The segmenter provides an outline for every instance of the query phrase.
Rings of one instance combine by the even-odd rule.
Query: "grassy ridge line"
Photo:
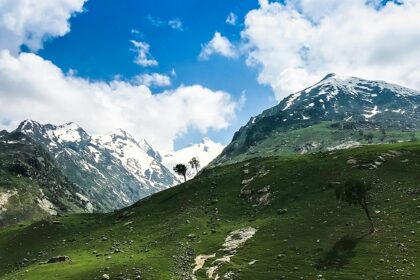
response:
[[[212,164],[223,163],[221,164],[238,162],[257,157],[268,157],[276,155],[291,155],[302,152],[306,149],[313,152],[324,151],[349,142],[356,142],[361,145],[390,143],[399,141],[406,142],[416,139],[420,139],[420,131],[415,132],[396,130],[385,130],[385,135],[380,129],[365,129],[363,130],[339,128],[340,125],[348,125],[348,123],[342,124],[330,121],[324,121],[307,127],[286,131],[275,131],[267,137],[256,144],[250,146],[244,151],[240,150],[239,154],[232,154],[227,159],[218,157]],[[242,138],[236,141],[243,144],[236,145],[244,145],[246,134],[243,134]],[[369,135],[373,136],[371,140],[366,137]]]
[[[70,215],[59,219],[62,224],[53,224],[47,221],[5,228],[0,231],[0,279],[99,279],[103,273],[109,274],[112,279],[133,279],[139,270],[143,279],[189,279],[195,257],[199,254],[220,254],[219,250],[229,232],[249,226],[257,229],[257,233],[239,249],[230,262],[221,266],[218,273],[222,276],[232,271],[237,279],[376,279],[418,279],[420,275],[418,261],[420,257],[420,228],[419,217],[420,143],[399,144],[371,146],[326,153],[255,159],[245,163],[224,166],[204,171],[200,177],[177,187],[161,192],[126,209],[111,214],[81,215]],[[374,220],[379,232],[367,236],[368,226],[362,210],[342,205],[338,208],[332,190],[325,189],[327,181],[341,181],[350,176],[372,178],[375,182],[374,190],[370,193]],[[373,170],[357,168],[347,163],[349,158],[355,158],[361,163],[370,163],[383,154],[390,154],[389,150],[399,152],[395,156],[387,158],[381,166]],[[40,261],[47,260],[54,255],[69,255],[72,263],[39,265]],[[240,197],[243,179],[255,178],[249,185],[255,195]],[[264,193],[257,193],[269,185],[269,199],[259,206],[255,206]],[[210,259],[196,275],[198,279],[208,279],[204,270],[212,265]],[[278,215],[278,209],[288,209],[286,214]]]

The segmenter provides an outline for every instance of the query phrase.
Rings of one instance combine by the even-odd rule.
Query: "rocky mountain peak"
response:
[[[39,123],[35,121],[31,120],[27,119],[29,120],[23,120],[25,121],[21,122],[17,129],[19,131],[28,134],[33,134],[37,131],[41,130],[42,129],[42,125]]]
[[[110,132],[107,134],[106,135],[113,137],[118,137],[126,139],[127,138],[134,138],[124,130],[120,128],[115,130],[114,130]]]
[[[7,130],[1,130],[0,133],[0,138],[8,134]]]

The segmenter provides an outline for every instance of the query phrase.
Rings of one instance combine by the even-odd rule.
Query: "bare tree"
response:
[[[368,184],[358,179],[351,178],[346,181],[343,185],[335,185],[335,189],[336,197],[339,201],[347,202],[350,206],[353,205],[358,205],[362,207],[366,215],[369,222],[370,230],[371,234],[375,232],[375,228],[369,211],[367,199],[368,197],[368,192],[371,188],[371,184]]]
[[[193,157],[189,162],[190,166],[196,170],[196,174],[198,174],[198,168],[200,167],[200,163],[197,157]]]

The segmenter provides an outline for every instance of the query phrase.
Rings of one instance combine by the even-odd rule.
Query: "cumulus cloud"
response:
[[[237,22],[237,15],[232,12],[231,11],[227,17],[225,22],[230,25],[235,26]]]
[[[334,0],[319,1],[315,0],[288,0],[283,3],[260,0],[260,7],[249,12],[245,19],[245,27],[242,33],[248,55],[246,64],[259,70],[258,82],[271,86],[278,100],[293,92],[300,90],[316,82],[328,73],[335,72],[344,75],[358,76],[370,79],[378,79],[401,84],[420,90],[420,68],[419,64],[420,50],[420,0],[407,0],[397,4],[390,0],[385,6],[379,1],[373,0],[369,1],[361,0],[348,1]]]
[[[205,60],[207,59],[211,56],[215,54],[230,58],[233,58],[237,56],[237,52],[235,46],[230,42],[228,38],[222,36],[220,32],[215,32],[215,33],[212,39],[207,43],[202,46],[202,49],[200,55],[199,53],[199,58]]]
[[[163,150],[171,150],[175,139],[194,129],[205,134],[209,129],[218,130],[226,128],[240,105],[225,91],[213,91],[200,85],[184,86],[175,89],[153,94],[148,86],[168,86],[171,82],[168,76],[155,73],[137,76],[133,82],[127,82],[117,78],[109,82],[93,81],[75,76],[77,71],[64,72],[54,64],[33,53],[20,52],[20,48],[23,43],[34,51],[41,48],[44,40],[66,34],[70,29],[68,21],[73,14],[82,11],[85,0],[0,0],[0,103],[2,107],[0,111],[0,129],[14,129],[23,119],[33,119],[42,123],[54,123],[58,124],[74,121],[92,133],[104,133],[117,128],[125,129],[138,138],[145,138],[157,148]],[[136,55],[135,62],[142,66],[155,66],[159,63],[150,55],[150,47],[146,42],[132,41]],[[133,34],[140,33],[133,29]]]
[[[0,3],[0,49],[7,49],[16,55],[19,51],[21,46],[25,45],[33,51],[36,51],[42,48],[44,40],[53,37],[62,36],[69,32],[70,28],[68,21],[72,15],[83,10],[83,6],[86,0],[45,0],[41,1],[29,0],[2,0]]]
[[[161,87],[170,86],[171,84],[171,80],[169,76],[157,73],[145,73],[147,74],[137,75],[134,79],[135,82],[141,85],[144,85],[148,87],[152,86]]]
[[[160,150],[171,150],[173,146],[173,141],[191,129],[205,134],[209,129],[219,130],[227,127],[238,106],[228,93],[221,91],[213,91],[200,85],[184,86],[156,94],[152,94],[148,87],[116,80],[108,83],[102,82],[94,82],[63,73],[57,66],[35,54],[27,53],[22,53],[17,56],[11,55],[9,51],[3,50],[0,54],[0,102],[3,106],[0,112],[1,128],[14,129],[22,119],[33,119],[43,123],[51,122],[59,124],[74,121],[92,133],[103,133],[118,128],[125,129],[138,138],[145,138]]]
[[[139,41],[131,40],[131,44],[132,43],[134,47],[133,51],[137,54],[136,55],[134,62],[139,65],[143,67],[156,66],[158,65],[158,61],[153,58],[150,52],[150,46],[148,43]]]

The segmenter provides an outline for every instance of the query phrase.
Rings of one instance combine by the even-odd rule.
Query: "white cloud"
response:
[[[152,25],[156,27],[159,27],[165,24],[165,22],[161,19],[158,17],[154,17],[150,15],[149,15],[146,17],[147,19],[151,24]]]
[[[231,11],[227,17],[225,22],[230,25],[235,26],[237,22],[237,15],[232,12]]]
[[[332,72],[344,75],[358,76],[370,79],[379,79],[408,86],[420,90],[420,66],[419,62],[420,52],[420,0],[402,0],[400,6],[390,1],[383,8],[378,1],[355,0],[351,1],[331,0],[322,1],[312,0],[289,0],[284,4],[260,0],[260,7],[248,13],[245,20],[245,28],[242,33],[248,52],[247,64],[260,70],[258,81],[272,87],[278,100],[293,92],[300,90],[316,82],[326,74]]]
[[[102,82],[95,82],[65,74],[51,62],[45,60],[36,54],[22,53],[17,56],[11,55],[9,51],[4,50],[0,52],[0,103],[3,107],[0,112],[1,128],[14,129],[22,119],[33,119],[43,123],[51,122],[58,124],[74,121],[92,133],[103,133],[118,128],[126,129],[138,138],[145,138],[158,149],[165,150],[171,150],[175,139],[190,130],[196,130],[204,134],[210,129],[220,130],[227,127],[237,108],[237,103],[233,101],[228,93],[221,91],[213,91],[200,85],[182,86],[176,89],[154,94],[145,86],[139,86],[117,80],[108,83]]]
[[[36,0],[0,0],[0,49],[7,49],[16,55],[19,51],[22,44],[27,45],[31,50],[36,51],[42,48],[44,40],[53,37],[65,35],[70,29],[68,21],[73,14],[83,10],[83,6],[86,0],[44,0],[40,1]]]
[[[183,25],[182,21],[178,18],[174,18],[174,19],[168,21],[168,26],[173,29],[178,30],[183,30]]]
[[[229,40],[229,39],[223,36],[222,36],[220,32],[215,32],[214,36],[213,37],[209,42],[202,46],[202,49],[199,58],[205,60],[209,58],[211,56],[215,54],[230,58],[233,58],[237,56],[237,52],[234,46]]]
[[[139,41],[131,40],[131,42],[134,46],[135,47],[134,51],[136,52],[136,57],[134,61],[137,64],[144,67],[154,66],[158,66],[158,62],[151,56],[150,51],[150,46],[148,43]]]
[[[0,129],[14,129],[23,119],[33,119],[42,123],[54,123],[58,124],[74,121],[92,133],[104,133],[117,128],[125,129],[138,138],[145,138],[157,148],[163,150],[171,150],[175,139],[193,129],[205,134],[210,129],[218,130],[226,128],[239,106],[228,93],[221,91],[213,91],[200,85],[182,86],[176,89],[154,94],[144,85],[137,83],[160,86],[170,85],[170,77],[156,73],[136,77],[137,81],[130,83],[117,77],[111,82],[92,81],[77,77],[75,69],[65,73],[54,64],[33,53],[20,53],[20,45],[25,44],[33,50],[41,49],[43,40],[66,34],[70,29],[68,21],[73,14],[82,11],[85,0],[0,0],[0,103],[3,107],[0,111]],[[132,40],[137,56],[135,62],[142,66],[155,66],[159,63],[150,55],[150,47],[147,43]],[[132,34],[140,33],[133,29]]]
[[[144,85],[148,87],[153,86],[161,87],[170,86],[171,84],[171,80],[169,76],[157,73],[148,73],[140,75],[139,75],[134,78],[135,82],[141,85]]]
[[[152,26],[157,27],[167,26],[173,29],[182,31],[183,29],[183,25],[182,21],[178,18],[174,18],[170,20],[167,21],[162,19],[158,17],[154,17],[150,15],[146,17]]]

